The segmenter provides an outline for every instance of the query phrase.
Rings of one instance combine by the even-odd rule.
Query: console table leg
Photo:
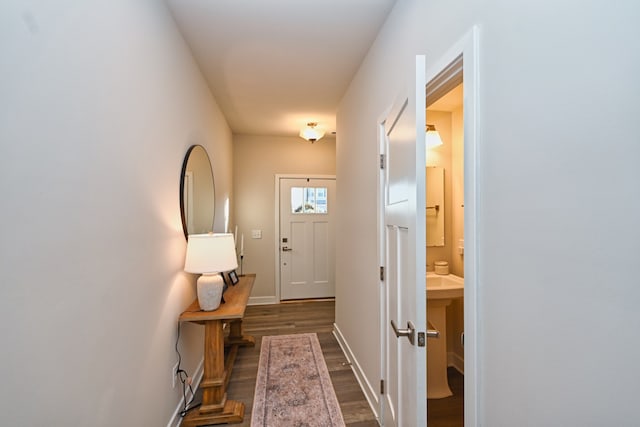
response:
[[[222,320],[212,320],[205,323],[204,373],[201,385],[203,392],[203,401],[200,412],[209,412],[221,409],[224,405],[226,398],[224,387],[224,338],[222,324]]]
[[[187,414],[184,419],[182,425],[186,427],[226,423],[238,423],[243,421],[244,413],[244,403],[226,399],[226,378],[228,374],[225,370],[224,343],[223,324],[222,320],[210,320],[205,323],[204,373],[200,386],[203,391],[203,399],[202,404],[198,410]]]
[[[252,347],[255,346],[255,340],[253,336],[244,336],[242,330],[242,319],[238,319],[230,322],[230,326],[229,335],[225,344],[230,345],[248,346]]]

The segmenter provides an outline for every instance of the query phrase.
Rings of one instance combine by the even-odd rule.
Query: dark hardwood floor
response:
[[[255,336],[256,342],[255,348],[240,348],[233,371],[228,390],[228,398],[245,402],[245,416],[243,424],[234,424],[234,426],[250,426],[250,421],[262,336],[315,332],[317,333],[346,425],[350,427],[372,427],[378,424],[354,375],[332,332],[335,315],[333,301],[312,301],[247,307],[243,323],[244,333]]]
[[[427,419],[429,427],[463,427],[464,423],[464,376],[455,369],[450,367],[447,372],[448,376],[449,385],[454,395],[443,399],[427,399]]]
[[[251,414],[262,336],[315,332],[317,333],[345,422],[348,427],[377,427],[378,424],[354,375],[332,332],[335,315],[333,301],[312,301],[247,307],[243,323],[244,333],[255,336],[256,344],[255,348],[240,348],[233,370],[228,390],[228,398],[245,402],[245,415],[244,422],[233,426],[250,426]],[[463,427],[464,376],[452,368],[448,368],[449,383],[454,395],[448,398],[427,400],[428,427]],[[199,390],[195,400],[200,401]]]

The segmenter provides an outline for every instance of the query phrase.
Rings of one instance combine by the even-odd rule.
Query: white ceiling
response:
[[[166,0],[178,25],[203,72],[215,98],[226,117],[233,132],[237,134],[280,135],[296,135],[307,122],[315,121],[330,134],[335,128],[335,116],[338,104],[396,0]]]
[[[461,83],[428,107],[426,111],[440,111],[451,112],[463,105],[463,84]]]

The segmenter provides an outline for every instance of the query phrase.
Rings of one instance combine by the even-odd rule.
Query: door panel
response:
[[[386,157],[383,194],[384,235],[381,239],[386,270],[384,299],[383,328],[385,338],[383,342],[383,378],[387,385],[382,408],[385,426],[426,426],[426,353],[424,344],[419,345],[418,333],[426,333],[426,306],[425,275],[426,253],[425,226],[425,65],[424,57],[417,56],[415,69],[406,85],[412,89],[396,102],[382,125],[383,150]],[[409,330],[409,321],[415,327],[413,344],[406,336],[397,336],[391,325],[392,321],[398,329]]]
[[[335,207],[335,179],[323,178],[279,178],[280,201],[279,205],[280,219],[280,234],[279,238],[280,250],[280,295],[282,300],[291,299],[322,298],[335,296],[335,240],[332,220]]]
[[[301,250],[297,250],[297,248],[305,248],[307,244],[306,239],[306,222],[298,221],[289,221],[289,234],[288,234],[290,241],[289,248],[296,247],[295,251],[293,250],[288,253],[290,269],[290,285],[305,285],[307,276],[306,271],[305,251]]]
[[[400,396],[399,380],[400,378],[399,365],[399,352],[397,338],[392,329],[388,327],[389,320],[386,320],[384,327],[386,333],[385,337],[387,352],[385,370],[383,378],[386,378],[387,386],[387,392],[385,396],[385,426],[394,426],[399,425],[397,421],[398,417],[398,407]],[[399,310],[398,273],[398,256],[393,255],[399,253],[399,235],[400,229],[392,225],[385,226],[387,246],[386,257],[387,278],[386,307],[387,313],[385,319],[397,319]]]
[[[410,169],[411,160],[414,154],[411,149],[412,143],[412,137],[416,134],[409,131],[411,118],[406,115],[407,102],[405,101],[401,107],[396,120],[390,128],[393,129],[394,134],[393,154],[388,153],[388,192],[387,203],[391,205],[400,202],[408,200],[409,195]],[[389,141],[387,141],[387,146],[389,145]]]

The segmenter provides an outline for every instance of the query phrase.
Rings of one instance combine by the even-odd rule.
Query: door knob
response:
[[[440,333],[439,330],[435,330],[429,329],[427,331],[427,338],[438,338],[440,337]]]
[[[427,321],[428,326],[427,333],[427,338],[440,338],[440,331],[435,328],[432,324],[431,322]]]
[[[410,321],[407,322],[407,328],[405,329],[398,329],[394,321],[395,320],[391,320],[391,325],[393,329],[396,336],[397,337],[406,336],[409,340],[412,345],[414,344],[415,338],[415,328],[414,324]]]
[[[286,247],[282,247],[282,251],[286,252],[288,251],[292,251],[292,249],[288,247],[284,246]]]

